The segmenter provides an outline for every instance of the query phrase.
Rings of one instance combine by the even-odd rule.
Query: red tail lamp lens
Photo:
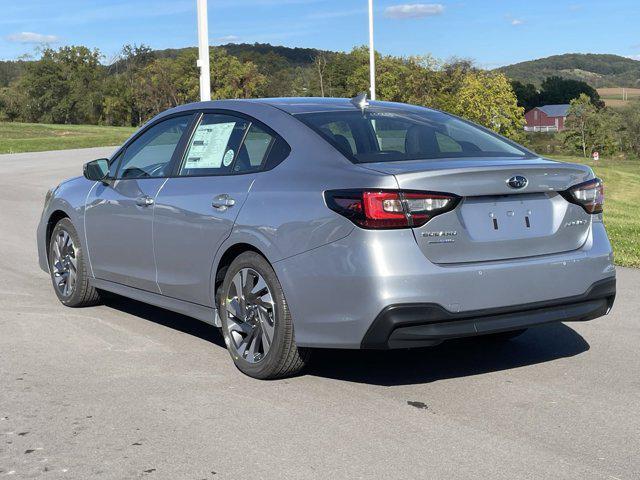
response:
[[[454,209],[460,198],[450,194],[422,192],[360,190],[336,190],[325,192],[325,198],[329,208],[348,218],[361,227],[369,229],[385,229],[419,227],[423,225],[435,216]]]
[[[579,184],[561,193],[566,200],[572,203],[582,206],[587,213],[592,214],[602,213],[605,199],[603,181],[596,177],[595,179]]]

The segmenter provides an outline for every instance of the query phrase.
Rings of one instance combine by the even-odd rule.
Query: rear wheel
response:
[[[272,379],[290,376],[300,372],[307,362],[309,355],[309,350],[299,348],[295,345],[293,323],[282,288],[271,265],[260,255],[254,252],[245,252],[237,257],[228,268],[221,288],[219,305],[223,336],[229,352],[237,368],[249,376],[260,379]]]
[[[81,246],[79,237],[71,221],[67,218],[63,218],[54,227],[49,244],[49,268],[55,293],[60,301],[65,305],[71,307],[82,307],[95,305],[101,301],[97,290],[90,285],[87,265]]]

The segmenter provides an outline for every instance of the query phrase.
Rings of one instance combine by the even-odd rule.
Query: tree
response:
[[[564,143],[572,148],[581,152],[586,159],[595,150],[612,152],[618,149],[615,134],[615,118],[608,111],[597,109],[587,94],[581,94],[578,98],[571,101],[563,135]]]
[[[213,48],[211,52],[211,63],[212,99],[219,99],[249,98],[257,96],[258,92],[263,88],[267,81],[266,77],[259,72],[257,66],[251,61],[242,62],[235,57],[230,55],[223,48]]]
[[[582,94],[587,95],[592,103],[598,108],[604,107],[604,103],[595,89],[584,82],[576,80],[567,79],[557,76],[552,76],[544,80],[541,87],[542,105],[557,104],[568,104],[571,100],[576,99]]]
[[[449,110],[452,113],[473,121],[515,140],[520,140],[523,135],[524,117],[524,109],[518,106],[516,97],[507,78],[502,74],[476,71],[467,73],[462,80],[461,86],[455,97],[451,99]]]
[[[27,65],[24,74],[13,87],[17,94],[24,94],[28,100],[24,106],[24,119],[37,122],[58,123],[97,123],[100,117],[103,93],[104,69],[100,63],[101,55],[98,50],[91,50],[82,46],[66,46],[56,50],[48,48],[44,50],[40,59]]]
[[[323,52],[314,57],[313,62],[315,68],[317,72],[320,89],[320,96],[325,97],[324,80],[324,75],[327,65],[327,59]]]
[[[620,112],[621,120],[620,124],[625,126],[619,130],[623,137],[623,148],[627,151],[633,152],[640,157],[640,102],[634,101],[627,107]]]
[[[108,67],[109,75],[104,84],[105,94],[103,109],[103,121],[108,124],[117,125],[139,125],[144,118],[138,102],[140,93],[138,89],[140,75],[143,70],[156,59],[156,54],[151,48],[145,45],[125,45],[122,49],[117,60]]]
[[[517,81],[511,81],[511,86],[517,99],[519,106],[524,108],[525,112],[527,112],[534,108],[542,105],[542,97],[534,85],[530,83],[524,84],[516,80]]]

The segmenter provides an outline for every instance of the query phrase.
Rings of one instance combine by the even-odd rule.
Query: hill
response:
[[[558,55],[514,64],[496,69],[514,80],[518,80],[524,83],[532,83],[539,86],[546,77],[555,76],[584,81],[596,88],[607,87],[640,87],[640,61],[616,55],[604,54],[584,54],[572,53],[570,54]]]
[[[302,66],[311,64],[314,57],[321,53],[330,54],[335,52],[326,51],[310,48],[288,47],[257,43],[252,44],[242,43],[237,44],[232,43],[221,45],[216,45],[216,47],[225,49],[227,53],[243,60],[259,61],[261,57],[277,56],[285,60],[292,66]],[[174,58],[182,52],[192,50],[197,50],[196,46],[187,48],[158,50],[154,52],[156,56],[162,58],[166,57],[170,58]]]

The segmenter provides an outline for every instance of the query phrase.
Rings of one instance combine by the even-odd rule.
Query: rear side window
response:
[[[245,173],[261,169],[274,139],[274,137],[255,124],[252,124],[248,131],[243,144],[240,148],[238,155],[233,168],[234,173]]]
[[[530,157],[531,154],[514,143],[482,128],[442,112],[416,108],[397,108],[371,107],[363,112],[357,111],[343,111],[297,114],[298,118],[317,132],[354,162],[359,163],[426,159],[484,157]]]
[[[265,169],[271,169],[275,167],[285,160],[289,156],[291,149],[287,142],[280,137],[276,137],[271,147],[266,160]]]

